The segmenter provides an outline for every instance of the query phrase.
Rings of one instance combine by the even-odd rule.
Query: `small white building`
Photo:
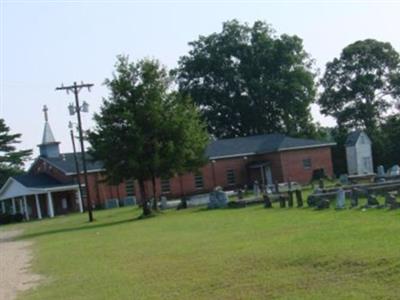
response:
[[[372,174],[374,169],[373,168],[372,150],[371,147],[372,144],[370,139],[365,132],[357,130],[358,131],[351,132],[348,136],[345,144],[346,150],[347,169],[349,175],[357,175]]]

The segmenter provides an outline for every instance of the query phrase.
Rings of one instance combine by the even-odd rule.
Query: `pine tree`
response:
[[[23,168],[24,164],[30,157],[32,150],[16,150],[15,144],[20,143],[21,134],[11,134],[10,129],[5,123],[4,119],[0,119],[0,184],[3,185],[8,178],[15,175],[23,172]]]

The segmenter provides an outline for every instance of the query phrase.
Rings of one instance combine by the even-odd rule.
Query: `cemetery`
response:
[[[210,294],[219,299],[265,298],[310,299],[346,299],[349,295],[357,299],[395,299],[400,292],[398,284],[400,279],[399,256],[399,210],[367,209],[347,209],[339,212],[332,208],[318,211],[306,208],[280,208],[279,202],[272,202],[273,209],[265,209],[263,205],[249,205],[242,209],[207,209],[203,207],[193,207],[181,210],[169,209],[162,211],[157,217],[144,220],[136,219],[141,213],[139,208],[129,207],[96,211],[97,222],[87,223],[85,214],[78,214],[7,226],[7,230],[19,228],[25,231],[17,240],[24,241],[34,241],[35,257],[32,270],[52,279],[21,295],[22,299],[98,299],[104,296],[119,299],[208,299]]]
[[[218,186],[208,193],[172,199],[162,196],[158,204],[159,210],[156,218],[141,219],[140,203],[130,199],[108,201],[106,209],[96,211],[97,222],[87,223],[84,213],[71,213],[67,217],[45,218],[40,222],[24,222],[0,227],[0,238],[3,228],[10,230],[23,230],[17,241],[34,241],[36,257],[32,270],[52,280],[20,294],[23,299],[98,299],[104,296],[121,299],[188,299],[208,299],[210,294],[219,299],[265,298],[310,299],[348,299],[349,295],[358,299],[394,299],[399,295],[400,265],[399,247],[400,180],[399,167],[394,165],[386,171],[383,166],[376,167],[376,173],[363,171],[342,175],[337,179],[328,178],[321,172],[316,172],[318,178],[307,184],[300,184],[295,181],[284,181],[271,184],[255,179],[252,185],[229,189]],[[85,288],[75,288],[82,284],[81,278],[85,278]],[[25,217],[19,214],[20,222]],[[23,200],[18,205],[25,206]]]

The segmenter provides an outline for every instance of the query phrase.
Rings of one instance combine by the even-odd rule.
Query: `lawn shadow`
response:
[[[15,240],[21,240],[30,239],[38,237],[57,234],[61,233],[74,232],[97,229],[119,225],[132,222],[144,222],[147,220],[153,219],[153,217],[149,217],[143,218],[140,214],[138,217],[130,218],[112,222],[102,223],[96,223],[96,220],[93,224],[86,221],[79,226],[75,227],[62,228],[31,233],[19,235]]]

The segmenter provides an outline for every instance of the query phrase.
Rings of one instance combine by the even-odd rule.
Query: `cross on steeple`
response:
[[[48,122],[48,109],[46,105],[44,105],[43,108],[44,115],[45,121],[46,122]]]

